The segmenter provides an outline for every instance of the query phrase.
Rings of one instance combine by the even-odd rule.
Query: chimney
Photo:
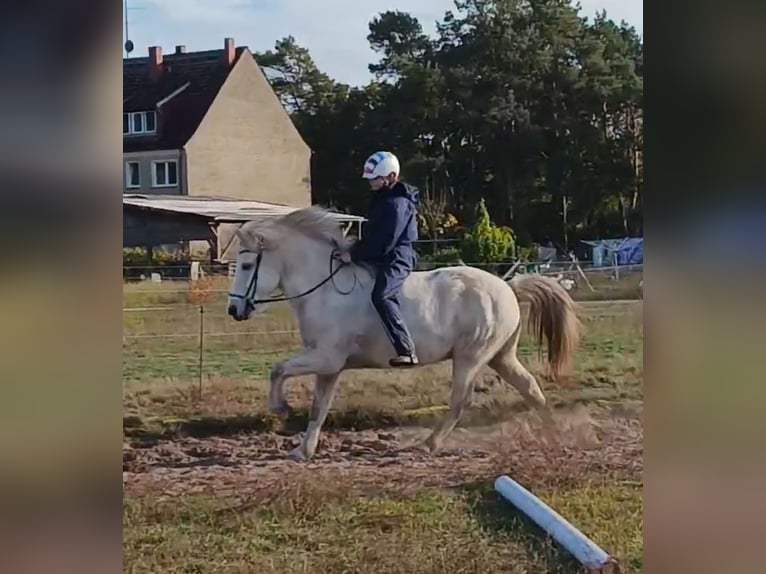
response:
[[[175,54],[182,54],[186,53],[186,46],[184,45],[177,45],[175,48]]]
[[[149,75],[151,79],[156,80],[161,76],[163,59],[161,46],[149,46],[149,61],[148,65],[149,69]]]
[[[235,44],[233,38],[227,37],[224,42],[224,51],[223,58],[226,64],[230,66],[233,62],[235,57]]]

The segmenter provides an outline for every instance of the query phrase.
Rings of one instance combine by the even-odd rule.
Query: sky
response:
[[[435,21],[440,21],[447,10],[454,10],[454,0],[275,0],[128,0],[128,33],[135,46],[131,56],[147,56],[149,46],[160,45],[165,53],[173,52],[176,45],[183,44],[190,51],[222,49],[225,37],[233,37],[237,46],[246,45],[254,52],[273,48],[276,41],[288,35],[294,36],[298,44],[308,49],[319,69],[338,81],[354,85],[365,85],[371,78],[367,66],[378,59],[366,40],[369,21],[383,11],[398,10],[410,13],[419,20],[426,33],[435,33]],[[581,15],[592,17],[598,11],[605,9],[608,17],[618,22],[625,20],[643,35],[643,0],[580,0]],[[123,14],[123,37],[125,33],[125,18]]]

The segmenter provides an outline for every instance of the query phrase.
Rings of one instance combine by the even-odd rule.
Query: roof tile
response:
[[[123,59],[123,112],[154,110],[159,102],[187,83],[188,87],[162,105],[158,113],[158,133],[152,136],[124,136],[123,141],[123,152],[132,152],[171,149],[179,149],[184,146],[194,133],[224,82],[246,47],[237,47],[233,63],[229,66],[224,59],[224,50],[217,50],[163,55],[162,72],[156,80],[149,77],[149,57]]]

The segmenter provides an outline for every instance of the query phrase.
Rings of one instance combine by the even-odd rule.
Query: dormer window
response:
[[[139,135],[152,134],[156,133],[156,111],[143,111],[139,112],[123,113],[123,135]]]

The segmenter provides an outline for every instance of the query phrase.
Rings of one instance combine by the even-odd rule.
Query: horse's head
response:
[[[236,267],[228,302],[228,314],[237,321],[248,319],[256,311],[261,309],[278,287],[288,295],[295,295],[319,283],[329,273],[330,257],[335,247],[346,248],[345,241],[339,225],[328,212],[321,208],[314,206],[298,210],[270,221],[250,221],[236,231],[240,249],[236,261]]]
[[[282,267],[281,262],[273,243],[269,237],[261,233],[252,224],[247,224],[236,232],[240,247],[236,260],[236,267],[228,302],[228,315],[238,321],[249,319],[253,312],[263,308],[261,302],[269,298],[280,284]]]

